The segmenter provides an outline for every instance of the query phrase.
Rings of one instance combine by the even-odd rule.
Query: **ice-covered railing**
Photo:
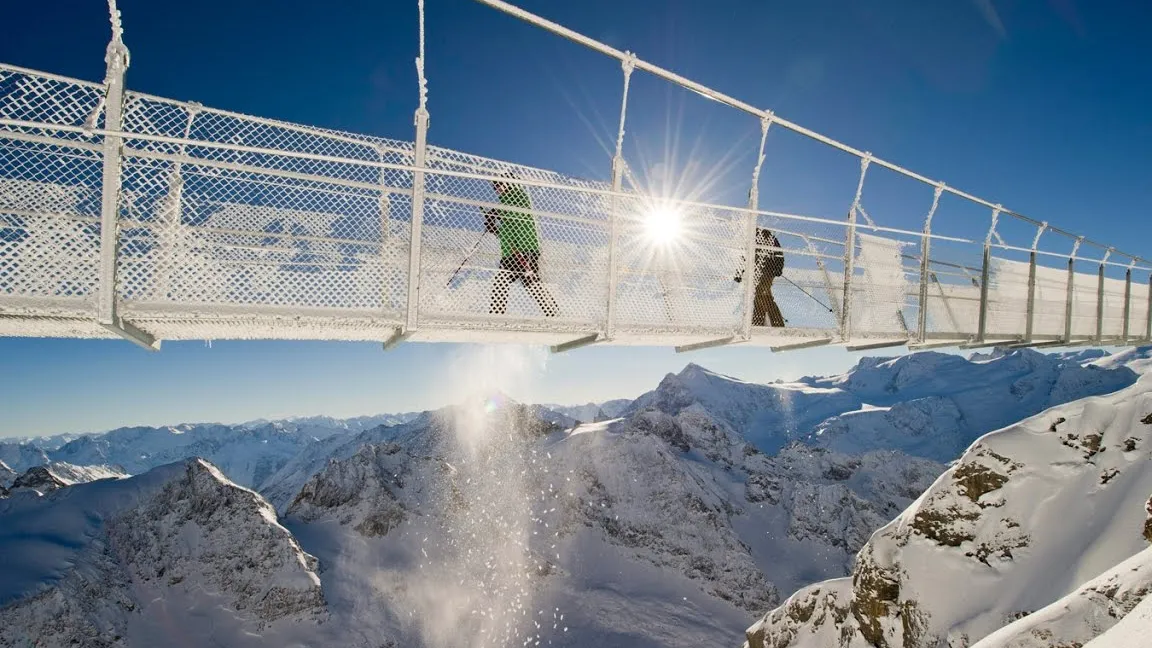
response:
[[[92,83],[0,64],[0,336],[126,337],[154,349],[162,339],[280,338],[357,340],[500,341],[547,343],[561,350],[589,343],[673,345],[685,349],[740,342],[786,349],[840,342],[854,349],[885,346],[1127,344],[1150,339],[1151,264],[920,176],[500,2],[481,1],[622,61],[624,88],[610,182],[599,183],[429,145],[422,9],[415,142],[390,140],[264,119],[124,90],[128,57],[114,5],[105,83]],[[631,181],[624,150],[630,84],[637,69],[691,90],[759,120],[760,137],[746,204],[727,206],[650,195]],[[769,132],[775,125],[860,158],[846,218],[828,218],[761,208],[758,195]],[[526,292],[514,285],[505,314],[489,312],[500,253],[494,237],[484,235],[483,210],[500,207],[491,185],[511,172],[530,197],[542,248],[541,275],[560,312],[549,318]],[[927,185],[933,196],[919,229],[884,226],[883,209],[869,213],[869,170],[878,168]],[[758,226],[774,231],[788,262],[772,288],[786,326],[754,326],[755,281],[733,282],[734,275],[752,276]],[[987,210],[987,220],[976,233],[939,234],[941,199],[958,199]],[[652,226],[652,218],[675,213],[681,231],[665,240]],[[1009,221],[1032,228],[1023,241],[1004,224]]]

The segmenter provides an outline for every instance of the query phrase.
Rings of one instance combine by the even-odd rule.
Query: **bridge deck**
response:
[[[863,210],[861,195],[870,156],[863,161],[857,198],[846,219],[760,210],[755,201],[736,207],[657,198],[623,186],[620,172],[609,185],[424,144],[353,134],[247,116],[26,69],[0,64],[0,335],[130,339],[155,349],[163,339],[284,339],[536,343],[571,348],[587,343],[665,345],[690,349],[736,343],[785,349],[830,344],[873,349],[891,345],[1132,343],[1151,338],[1152,287],[1143,258],[1119,264],[1112,249],[1096,259],[1039,246],[1042,224],[1031,249],[1007,244],[997,231],[998,206],[985,239],[933,235],[930,214],[923,232],[878,226]],[[540,247],[540,278],[559,311],[550,317],[521,284],[511,285],[505,314],[492,314],[493,290],[501,262],[498,241],[484,232],[484,210],[501,209],[492,181],[517,183],[527,192]],[[758,326],[754,282],[733,280],[748,271],[752,251],[785,253],[786,266],[770,290],[786,322],[783,326]],[[755,228],[772,229],[780,245],[756,245]]]

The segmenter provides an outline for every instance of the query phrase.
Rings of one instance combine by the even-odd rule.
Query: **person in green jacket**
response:
[[[531,204],[526,188],[506,180],[493,180],[492,185],[504,209],[485,211],[485,226],[487,231],[496,235],[500,241],[501,257],[499,269],[494,280],[490,314],[505,314],[510,286],[515,281],[519,280],[528,292],[537,302],[546,316],[553,317],[558,316],[558,307],[542,283],[540,276],[540,249],[535,220],[531,213]],[[510,173],[505,175],[509,178],[513,177]]]

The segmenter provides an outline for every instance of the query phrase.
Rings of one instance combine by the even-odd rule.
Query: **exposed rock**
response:
[[[44,645],[105,646],[141,645],[151,624],[164,623],[168,603],[201,608],[203,636],[189,636],[197,624],[181,624],[184,641],[197,644],[215,641],[230,644],[281,622],[322,621],[327,615],[314,558],[303,552],[291,534],[277,523],[270,505],[255,493],[234,485],[208,463],[196,459],[158,468],[140,477],[78,484],[48,492],[42,497],[7,498],[0,512],[6,524],[18,524],[27,541],[9,546],[5,558],[24,562],[29,568],[13,574],[4,591],[12,597],[0,609],[0,645],[23,645],[30,635]]]
[[[1145,381],[1111,396],[1085,399],[1057,408],[1050,416],[1033,418],[981,438],[906,511],[873,535],[858,555],[851,581],[833,580],[803,588],[747,631],[748,647],[834,646],[838,648],[966,648],[1013,620],[1023,624],[1036,615],[1025,612],[1045,607],[1082,584],[1085,577],[1100,573],[1152,542],[1152,466],[1148,453],[1149,427],[1141,424],[1152,400],[1152,382]],[[1094,585],[1083,595],[1092,605],[1072,607],[1075,632],[1046,622],[1037,626],[1030,642],[988,644],[988,648],[1045,648],[1083,645],[1152,591],[1152,562],[1149,558],[1148,587],[1116,573],[1124,585]],[[1138,536],[1123,512],[1138,507],[1147,509]],[[1101,610],[1112,610],[1109,623],[1097,623]],[[832,612],[849,609],[849,616],[836,620]]]

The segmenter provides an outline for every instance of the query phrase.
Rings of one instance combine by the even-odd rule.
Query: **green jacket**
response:
[[[506,258],[518,252],[529,253],[539,252],[539,246],[534,219],[529,212],[504,209],[496,211],[500,221],[497,235],[500,241],[501,256]],[[504,205],[530,210],[531,206],[527,191],[520,185],[509,185],[509,189],[499,196],[499,201]]]

